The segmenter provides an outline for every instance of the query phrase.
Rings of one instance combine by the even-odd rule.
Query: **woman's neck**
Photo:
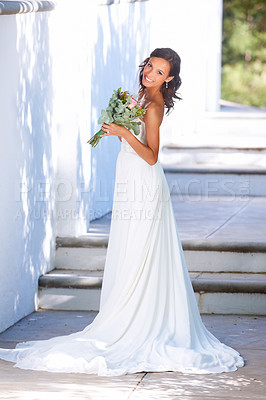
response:
[[[163,98],[160,88],[145,88],[143,92],[142,92],[140,96],[140,100],[144,107],[152,102],[160,100]]]
[[[144,92],[145,94],[146,92],[146,97],[150,98],[148,99],[153,99],[159,95],[161,94],[161,87],[159,87],[154,88],[146,88]]]

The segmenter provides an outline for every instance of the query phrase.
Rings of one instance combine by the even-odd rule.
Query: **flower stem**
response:
[[[92,144],[91,145],[92,147],[96,147],[99,142],[101,138],[100,134],[101,135],[106,133],[101,129],[86,143]]]

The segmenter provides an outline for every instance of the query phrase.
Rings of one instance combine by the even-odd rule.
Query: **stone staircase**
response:
[[[225,109],[231,109],[231,112],[204,113],[198,122],[195,132],[186,134],[174,131],[170,134],[172,127],[171,121],[164,133],[162,147],[159,154],[159,159],[164,168],[171,194],[200,195],[245,196],[266,196],[266,113],[258,109],[256,113],[252,108],[243,106],[239,107],[232,103]]]
[[[265,133],[266,121],[266,113],[234,112],[206,113],[197,128],[197,134],[180,136],[174,132],[173,137],[167,136],[171,129],[165,128],[164,136],[165,140],[160,151],[159,161],[163,166],[173,202],[173,206],[189,272],[201,313],[266,315],[266,211],[266,143]],[[103,218],[101,223],[91,222],[98,227],[84,236],[57,238],[56,248],[55,269],[41,277],[39,281],[39,307],[44,309],[65,310],[98,310],[106,251],[108,243],[109,221]],[[221,196],[226,200],[222,205],[217,196]],[[210,207],[205,198],[215,205]],[[190,200],[193,206],[187,207]],[[202,199],[204,204],[199,204]]]
[[[228,150],[224,149],[194,147],[186,148],[180,148],[168,145],[161,149],[160,161],[164,163],[164,170],[171,194],[196,195],[203,195],[207,196],[211,195],[230,196],[266,196],[266,146],[253,151],[247,149],[243,151],[240,149]],[[243,160],[241,165],[240,158]],[[228,163],[226,162],[227,158],[228,155]],[[237,167],[234,163],[238,163]]]
[[[249,242],[250,243],[211,241],[182,240],[182,245],[199,307],[201,313],[232,314],[247,314],[266,315],[266,244]],[[64,310],[99,310],[99,304],[106,250],[108,242],[108,235],[89,234],[79,237],[57,238],[57,244],[55,266],[54,270],[42,276],[39,281],[39,307],[43,309]]]

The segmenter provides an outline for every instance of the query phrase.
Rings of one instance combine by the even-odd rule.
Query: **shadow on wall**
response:
[[[106,108],[109,100],[114,90],[120,87],[133,93],[137,94],[138,90],[138,66],[143,59],[147,56],[149,49],[149,22],[147,19],[149,2],[139,3],[127,3],[108,6],[98,6],[97,41],[92,53],[92,72],[91,111],[92,115],[91,124],[91,132],[97,132],[100,128],[97,121],[102,109]],[[92,220],[98,218],[107,213],[112,209],[112,203],[114,187],[116,160],[121,144],[117,137],[108,137],[102,139],[96,148],[92,148],[91,161],[91,187],[90,212],[89,219]]]
[[[51,136],[52,104],[51,62],[49,54],[49,34],[48,23],[49,13],[33,13],[7,17],[8,31],[10,35],[6,57],[7,63],[12,63],[10,69],[11,73],[10,78],[15,84],[8,86],[7,91],[13,90],[10,97],[15,100],[15,104],[10,102],[6,117],[16,121],[11,132],[5,132],[12,135],[8,150],[10,156],[7,162],[7,173],[9,177],[7,195],[4,205],[12,210],[6,217],[5,231],[7,235],[5,251],[5,265],[0,266],[9,271],[0,287],[7,292],[1,305],[4,310],[0,312],[4,319],[2,326],[0,320],[0,328],[15,322],[33,310],[36,305],[38,286],[38,279],[41,274],[51,268],[54,242],[53,229],[53,217],[54,203],[51,186],[53,181],[52,146]]]

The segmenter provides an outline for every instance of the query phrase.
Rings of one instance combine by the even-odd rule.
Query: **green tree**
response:
[[[223,33],[223,55],[222,59],[223,63],[222,72],[222,98],[227,100],[249,105],[260,107],[266,107],[266,10],[265,1],[239,0],[224,0]]]

